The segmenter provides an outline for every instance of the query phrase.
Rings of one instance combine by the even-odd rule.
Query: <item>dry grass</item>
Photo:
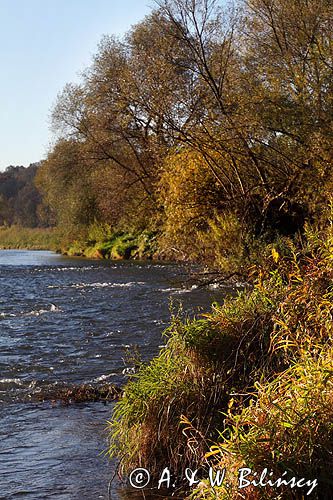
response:
[[[300,251],[289,241],[268,247],[261,265],[252,268],[250,275],[252,287],[220,305],[214,304],[211,313],[193,321],[183,320],[175,316],[167,332],[169,339],[166,347],[150,364],[142,366],[137,376],[125,388],[124,396],[117,405],[110,426],[110,455],[122,456],[122,469],[124,473],[137,466],[143,466],[156,473],[168,465],[179,478],[186,467],[199,468],[206,477],[205,469],[212,464],[220,468],[226,467],[230,476],[236,478],[240,466],[257,467],[260,471],[266,466],[278,476],[286,470],[301,477],[320,479],[316,498],[330,499],[333,493],[329,475],[332,468],[333,442],[332,425],[333,409],[333,352],[331,348],[333,316],[333,228],[329,224],[322,232],[307,230],[306,243]],[[212,489],[203,483],[202,488],[192,494],[192,498],[225,499],[303,498],[305,491],[281,490],[277,493],[264,488],[248,488],[240,493],[231,479],[232,488]]]

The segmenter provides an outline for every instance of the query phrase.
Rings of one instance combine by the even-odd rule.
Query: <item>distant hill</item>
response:
[[[27,227],[36,227],[42,225],[40,212],[41,204],[41,196],[35,186],[34,181],[37,171],[39,167],[39,163],[32,163],[29,167],[17,166],[8,166],[4,172],[0,172],[0,225],[19,225]]]

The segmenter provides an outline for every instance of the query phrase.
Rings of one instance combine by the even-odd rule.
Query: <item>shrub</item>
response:
[[[278,490],[270,487],[256,488],[249,486],[242,491],[238,490],[238,468],[247,467],[260,473],[265,468],[273,472],[273,480],[282,476],[283,472],[288,471],[288,478],[294,477],[310,479],[318,479],[318,486],[312,494],[312,498],[323,499],[331,499],[333,494],[331,475],[333,464],[332,450],[333,440],[333,351],[331,347],[320,353],[317,360],[307,352],[300,360],[270,383],[256,385],[258,394],[250,400],[250,404],[239,412],[233,409],[229,411],[224,424],[225,430],[220,433],[220,441],[211,448],[210,456],[214,455],[216,460],[215,464],[216,468],[226,468],[228,486],[215,487],[215,492],[207,484],[193,494],[193,498],[218,499],[223,500],[238,498],[256,499],[287,498],[304,498],[306,490],[296,491],[286,487]]]
[[[200,466],[209,442],[215,435],[215,429],[220,417],[220,412],[227,407],[229,391],[251,385],[258,370],[271,362],[268,358],[269,342],[271,327],[270,318],[273,301],[267,298],[261,290],[242,292],[236,299],[228,299],[223,306],[214,305],[212,313],[203,318],[191,320],[187,319],[182,321],[178,315],[173,316],[172,325],[166,330],[169,340],[158,356],[147,365],[143,365],[133,380],[126,385],[123,398],[117,403],[110,426],[110,456],[122,456],[121,465],[124,473],[137,466],[148,467],[152,473],[160,471],[163,465],[171,467],[176,474],[181,475],[186,467]],[[185,435],[180,423],[184,415],[190,424]]]
[[[88,231],[87,242],[91,245],[92,245],[98,242],[105,242],[111,239],[113,234],[112,227],[108,224],[95,221],[94,223],[89,226]]]
[[[333,324],[332,224],[320,231],[307,227],[307,239],[303,251],[293,252],[291,256],[283,258],[272,247],[272,255],[276,268],[272,269],[272,260],[267,262],[265,268],[261,268],[256,286],[260,290],[264,287],[269,294],[270,283],[282,291],[274,296],[279,298],[277,306],[271,309],[274,326],[272,330],[270,353],[288,368],[280,374],[270,366],[270,370],[261,373],[254,385],[255,392],[248,393],[248,397],[235,400],[231,396],[223,424],[219,423],[220,438],[212,447],[206,458],[215,456],[215,467],[227,469],[229,488],[224,485],[213,490],[205,483],[193,494],[191,498],[219,499],[223,500],[237,498],[258,499],[281,498],[304,498],[305,492],[286,488],[278,491],[267,488],[255,488],[251,486],[239,492],[237,482],[238,468],[247,467],[260,472],[266,467],[277,478],[286,471],[292,476],[318,479],[319,485],[311,497],[321,499],[331,499],[333,494],[332,482],[330,478],[332,468],[333,432],[333,352],[332,348]]]

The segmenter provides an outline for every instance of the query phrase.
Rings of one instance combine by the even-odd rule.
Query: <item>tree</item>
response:
[[[34,184],[34,180],[40,164],[32,164],[26,168],[22,166],[10,166],[2,173],[0,173],[0,225],[10,225],[15,224],[30,227],[37,227],[41,222],[38,215],[38,208],[41,202],[41,197]]]
[[[68,84],[59,98],[53,113],[53,124],[57,140],[41,170],[40,184],[59,224],[89,225],[94,219],[119,227],[140,228],[164,224],[164,228],[181,227],[183,220],[190,221],[193,215],[188,200],[195,206],[195,218],[202,221],[199,231],[211,231],[214,224],[231,215],[244,230],[273,239],[277,233],[293,234],[302,229],[305,217],[318,218],[332,185],[331,167],[332,153],[332,7],[328,0],[315,2],[296,0],[240,0],[223,9],[216,0],[158,0],[156,9],[140,23],[133,27],[122,40],[104,36],[91,66],[85,72],[79,85]]]

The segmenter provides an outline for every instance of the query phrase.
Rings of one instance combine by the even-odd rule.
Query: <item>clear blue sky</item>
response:
[[[88,66],[103,34],[112,34],[121,35],[150,12],[154,4],[153,0],[0,0],[0,171],[9,165],[26,165],[44,158],[51,138],[49,130],[49,115],[57,95],[66,83],[79,80],[79,73]]]

